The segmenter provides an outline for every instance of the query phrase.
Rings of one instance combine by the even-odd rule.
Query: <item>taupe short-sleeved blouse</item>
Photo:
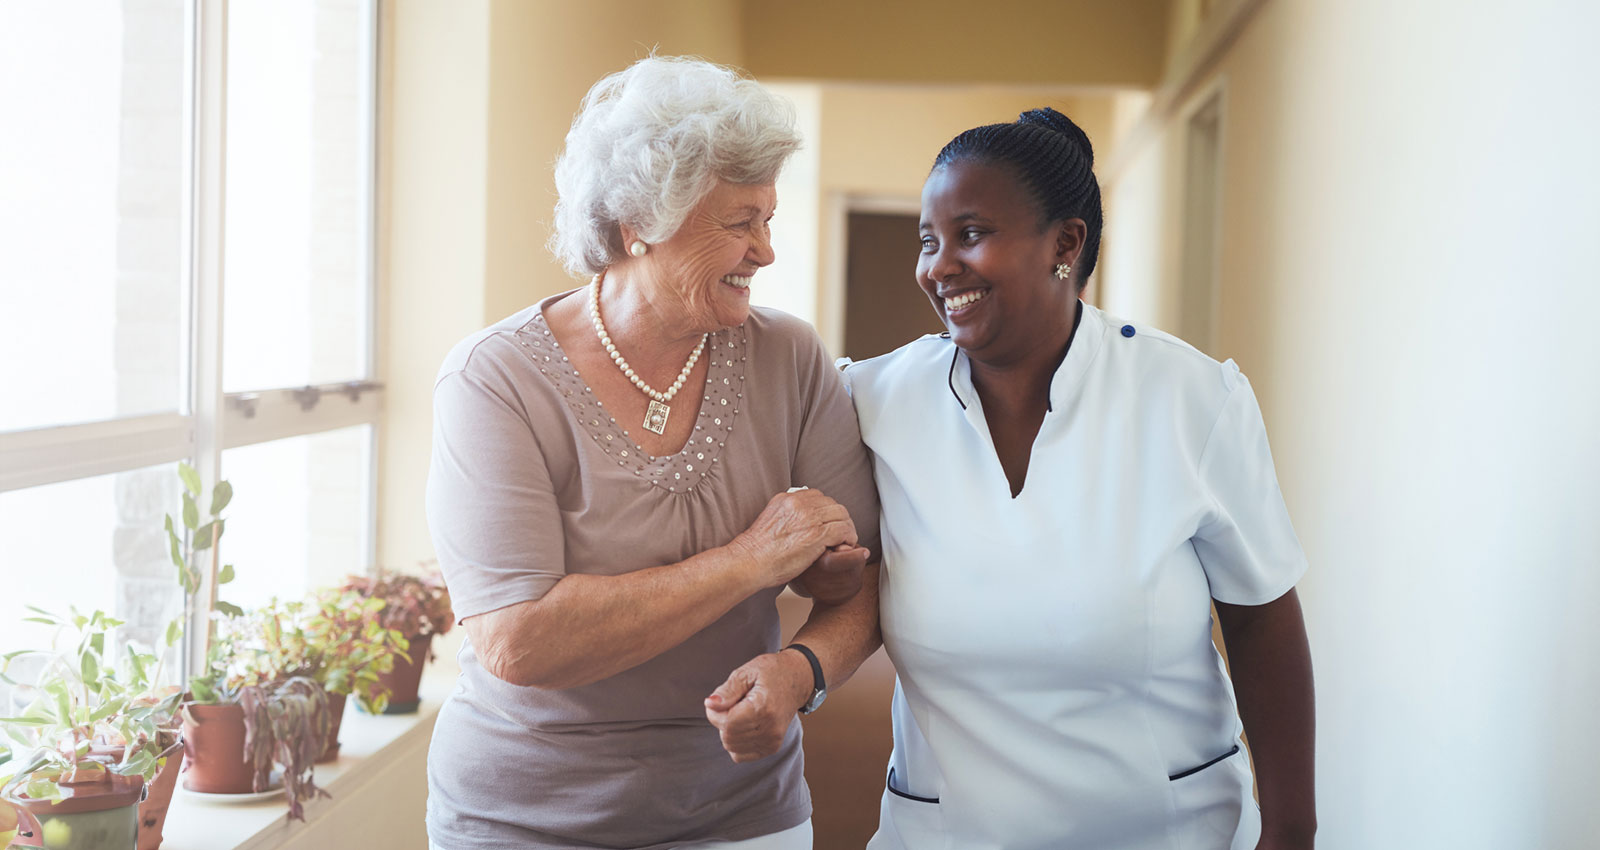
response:
[[[849,508],[862,543],[877,553],[879,504],[850,400],[814,331],[798,318],[756,307],[743,325],[711,334],[704,356],[711,362],[697,412],[687,389],[675,399],[673,416],[698,415],[690,442],[676,455],[651,458],[631,439],[634,423],[615,421],[589,391],[544,322],[543,309],[566,294],[554,296],[459,343],[447,358],[436,382],[433,456],[426,494],[429,526],[459,619],[541,597],[568,572],[611,575],[672,563],[727,543],[751,524],[774,494],[802,485],[821,490]],[[752,763],[733,764],[704,715],[703,700],[734,668],[780,646],[775,588],[752,596],[682,644],[635,668],[587,686],[560,691],[513,686],[485,672],[468,642],[460,652],[461,677],[437,720],[429,756],[428,828],[432,840],[449,848],[657,848],[688,841],[747,839],[793,827],[810,816],[810,798],[803,780],[799,722],[793,723],[778,754]]]

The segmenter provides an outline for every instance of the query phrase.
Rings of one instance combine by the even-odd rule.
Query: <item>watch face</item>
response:
[[[828,695],[825,689],[815,691],[813,697],[806,707],[806,713],[810,713],[816,711],[823,703]]]

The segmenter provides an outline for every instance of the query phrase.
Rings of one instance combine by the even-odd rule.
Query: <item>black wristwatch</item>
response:
[[[827,693],[822,667],[815,654],[808,647],[798,643],[793,643],[786,647],[800,652],[809,661],[813,674],[813,691],[808,701],[798,709],[800,714],[808,714],[817,710],[826,699]]]

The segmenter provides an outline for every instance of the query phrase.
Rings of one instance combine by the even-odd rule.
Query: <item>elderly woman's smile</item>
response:
[[[674,236],[653,247],[644,257],[632,261],[664,285],[673,288],[688,315],[681,317],[699,333],[740,325],[749,315],[749,287],[756,272],[774,261],[769,224],[776,208],[776,190],[772,184],[738,184],[719,180]],[[629,273],[625,263],[612,273]],[[663,317],[674,325],[673,318]]]

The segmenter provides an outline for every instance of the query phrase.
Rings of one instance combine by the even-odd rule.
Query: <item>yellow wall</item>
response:
[[[655,49],[664,54],[695,54],[728,64],[740,61],[740,6],[732,0],[683,0],[669,4],[643,0],[593,0],[583,3],[531,2],[527,0],[407,0],[383,5],[392,48],[386,60],[392,76],[386,94],[386,243],[381,248],[386,283],[385,328],[381,370],[388,385],[379,473],[379,560],[401,566],[432,557],[422,504],[431,440],[431,389],[438,365],[456,340],[545,296],[577,285],[544,249],[554,197],[552,166],[583,93],[605,73],[621,69]]]
[[[1268,1],[1198,91],[1220,82],[1224,94],[1219,355],[1235,357],[1258,390],[1286,497],[1313,567],[1301,586],[1317,668],[1320,847],[1341,850],[1395,847],[1590,849],[1600,828],[1591,775],[1600,755],[1597,729],[1600,565],[1600,337],[1593,328],[1600,306],[1592,245],[1600,226],[1600,168],[1591,148],[1600,131],[1600,59],[1587,42],[1600,25],[1600,7],[1552,2],[1458,4],[1441,0],[1354,0],[1333,4]],[[1183,134],[1176,122],[1140,153],[1112,188],[1105,301],[1118,313],[1174,325]]]
[[[453,342],[484,323],[484,292],[489,68],[487,50],[490,19],[488,0],[411,0],[384,5],[380,14],[388,37],[380,109],[380,197],[382,201],[380,255],[382,333],[379,372],[386,384],[385,410],[380,429],[378,489],[378,557],[380,562],[403,567],[432,556],[421,506],[431,438],[432,378]]]
[[[967,84],[972,83],[1124,86],[1151,86],[1159,79],[1163,64],[1169,0],[998,0],[977,4],[955,0],[810,0],[802,3],[744,0],[743,33],[747,66],[759,78]]]
[[[544,248],[555,198],[553,165],[584,93],[605,74],[622,69],[654,49],[665,55],[696,55],[725,64],[739,65],[742,57],[739,39],[740,5],[732,0],[612,0],[608,2],[554,3],[496,0],[491,24],[488,213],[485,311],[483,325],[498,320],[542,297],[576,285]]]
[[[818,310],[815,322],[829,348],[836,353],[843,348],[843,216],[850,199],[899,200],[913,214],[920,203],[921,187],[936,154],[955,135],[972,127],[1015,120],[1021,111],[1046,105],[1055,108],[1077,121],[1100,151],[1108,147],[1114,131],[1111,95],[1087,95],[1062,89],[1003,87],[957,87],[829,84],[821,86],[819,135]],[[905,285],[913,286],[914,267],[905,268]]]

